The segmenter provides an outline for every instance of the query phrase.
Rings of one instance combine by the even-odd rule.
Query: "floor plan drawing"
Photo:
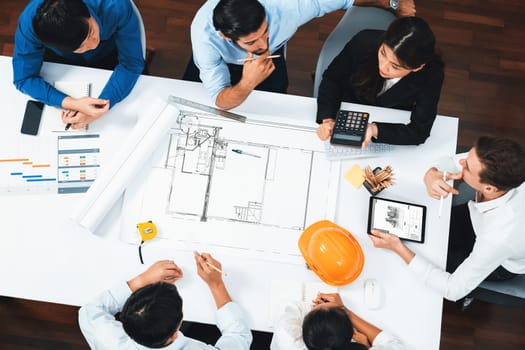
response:
[[[324,155],[322,143],[317,139],[314,129],[297,126],[258,121],[241,123],[210,115],[181,111],[178,127],[173,129],[152,160],[150,170],[125,193],[124,212],[145,220],[153,220],[160,228],[159,235],[163,238],[206,243],[247,250],[255,243],[262,240],[266,244],[256,244],[257,250],[282,253],[283,249],[271,245],[272,238],[292,242],[287,254],[297,255],[296,239],[310,223],[334,216],[339,170],[337,162],[329,162]]]

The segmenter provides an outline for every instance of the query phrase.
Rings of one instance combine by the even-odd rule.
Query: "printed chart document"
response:
[[[127,188],[124,198],[123,215],[121,225],[121,236],[124,241],[136,244],[141,243],[136,228],[137,222],[152,220],[158,227],[158,239],[168,240],[182,250],[210,251],[299,264],[305,263],[297,246],[298,237],[308,225],[321,219],[334,219],[340,172],[340,162],[331,162],[326,159],[322,142],[315,136],[315,127],[307,127],[253,119],[241,123],[206,113],[182,111],[176,125],[162,141],[154,156],[143,160],[141,173],[136,174],[134,180]]]
[[[18,195],[23,194],[51,194],[82,193],[87,191],[97,176],[100,165],[100,134],[73,133],[42,133],[37,137],[29,136],[20,134],[16,142],[7,149],[0,150],[0,194]]]

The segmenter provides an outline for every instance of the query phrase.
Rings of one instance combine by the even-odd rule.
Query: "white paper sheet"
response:
[[[71,216],[73,220],[90,231],[93,232],[115,202],[122,194],[127,186],[153,153],[170,128],[176,121],[180,111],[173,105],[158,99],[148,110],[140,115],[137,123],[126,141],[122,143],[122,148],[106,166],[101,171],[97,179],[90,188],[82,202]]]

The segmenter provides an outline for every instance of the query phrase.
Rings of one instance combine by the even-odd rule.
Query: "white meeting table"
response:
[[[147,265],[158,259],[173,259],[185,272],[184,278],[176,283],[184,300],[185,320],[214,324],[215,305],[207,288],[197,275],[192,255],[163,244],[151,244],[145,253],[145,265],[140,265],[136,246],[124,243],[119,239],[122,200],[118,201],[94,234],[80,228],[68,218],[85,194],[0,194],[0,295],[80,306],[102,291],[143,271]],[[355,189],[341,177],[335,222],[351,231],[361,245],[365,255],[365,265],[360,277],[352,283],[339,289],[346,305],[363,318],[400,337],[409,349],[439,349],[443,298],[422,284],[407,268],[404,262],[392,252],[374,248],[366,232],[369,193],[363,188]],[[422,176],[440,157],[455,154],[458,123],[457,118],[438,116],[428,140],[423,145],[406,147],[406,151],[386,153],[378,157],[343,161],[341,168],[343,173],[354,164],[377,166],[391,165],[395,172],[396,184],[381,193],[382,197],[427,205],[426,239],[424,244],[408,243],[409,247],[439,266],[445,266],[451,199],[444,200],[442,217],[438,217],[439,202],[427,196]],[[270,285],[272,280],[316,281],[317,277],[303,265],[282,263],[224,254],[216,256],[228,273],[225,282],[232,296],[246,311],[252,329],[270,331]],[[104,116],[90,125],[90,131],[101,135],[101,166],[109,162],[137,120],[137,110],[146,106],[156,97],[165,98],[174,95],[212,106],[212,102],[201,84],[157,77],[142,76],[129,96]],[[298,124],[315,127],[316,101],[311,98],[254,91],[244,103],[232,111],[251,117],[263,115],[275,121],[293,121]],[[17,91],[12,83],[11,57],[0,56],[0,101],[4,109],[0,131],[0,158],[9,154],[10,149],[24,143],[39,145],[39,137],[21,135],[19,131],[28,97]],[[47,80],[91,81],[93,97],[100,92],[111,71],[45,63],[41,75]],[[363,283],[368,278],[377,279],[383,292],[382,306],[376,310],[368,309],[363,302]],[[365,109],[382,121],[408,121],[409,112],[349,104],[345,107]]]

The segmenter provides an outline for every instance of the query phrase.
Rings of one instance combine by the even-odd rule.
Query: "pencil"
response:
[[[205,263],[210,267],[216,271],[220,273],[224,276],[227,276],[227,274],[217,267],[209,262],[205,260]]]
[[[260,57],[253,57],[249,58],[237,59],[237,62],[243,62],[252,61],[257,59]],[[278,54],[276,55],[271,55],[264,58],[265,59],[279,58],[282,55]]]
[[[443,206],[444,197],[442,194],[440,197],[439,212],[438,217],[440,218],[442,214]],[[446,181],[446,171],[444,171],[443,174],[443,181],[447,182]]]
[[[216,271],[220,273],[224,276],[227,276],[227,273],[224,272],[220,269],[211,263],[206,260],[206,258],[196,251],[194,251],[194,253],[199,255],[204,261],[207,265]]]

